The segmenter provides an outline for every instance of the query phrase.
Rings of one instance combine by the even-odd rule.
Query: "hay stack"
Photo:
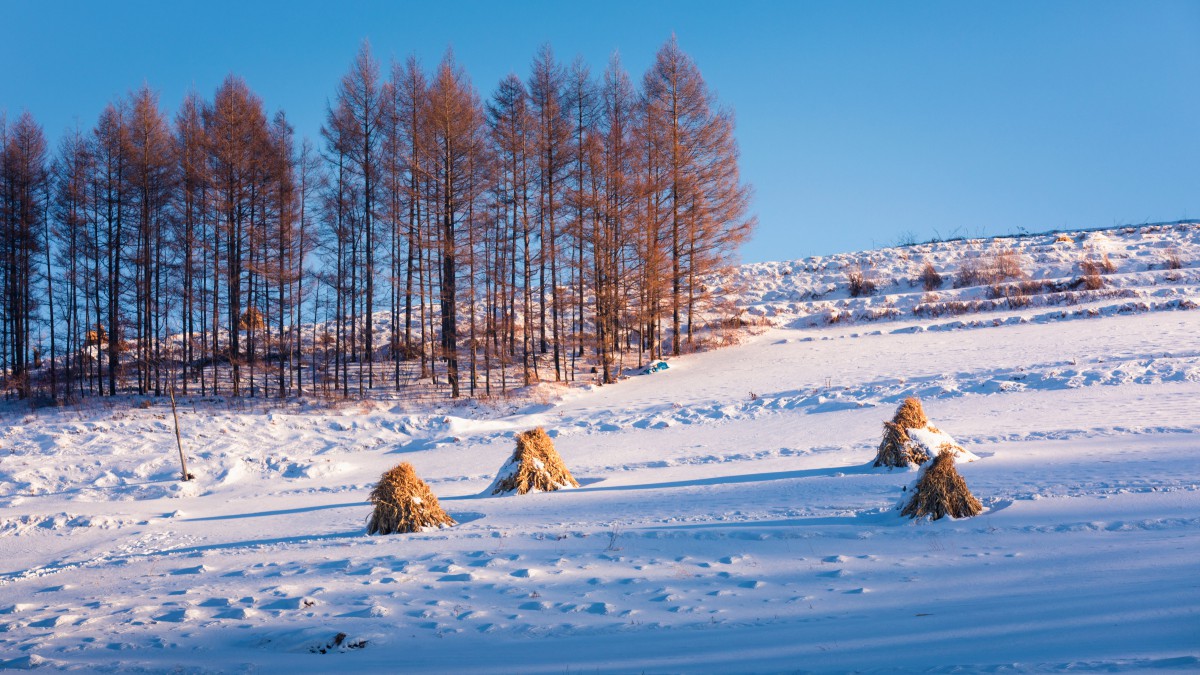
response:
[[[891,422],[884,422],[884,434],[873,466],[901,467],[920,466],[932,458],[948,452],[963,461],[975,461],[978,457],[962,448],[954,439],[930,423],[919,400],[910,396],[902,402]]]
[[[531,491],[554,491],[562,488],[579,486],[555,449],[552,441],[543,428],[539,427],[516,435],[517,446],[514,452],[501,469],[496,479],[488,490],[493,495],[510,493],[525,494]]]
[[[441,508],[436,497],[425,482],[417,476],[411,464],[404,462],[385,472],[369,497],[375,508],[368,521],[368,534],[384,534],[418,532],[426,528],[436,528],[455,525],[455,521]]]
[[[961,475],[955,470],[955,457],[953,453],[942,451],[923,471],[912,490],[912,495],[901,514],[913,518],[929,516],[933,521],[948,515],[956,519],[978,515],[982,510],[982,503],[972,495]]]
[[[929,459],[929,455],[922,446],[911,439],[908,433],[908,429],[924,429],[930,425],[919,399],[908,396],[899,406],[891,422],[884,422],[884,434],[873,466],[902,467],[922,464]]]

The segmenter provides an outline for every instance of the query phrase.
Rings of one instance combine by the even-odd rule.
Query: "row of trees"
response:
[[[171,119],[147,86],[107,106],[93,130],[71,130],[51,154],[41,129],[28,113],[0,126],[0,338],[0,371],[19,396],[29,396],[35,371],[52,396],[163,392],[174,385],[203,394],[291,395],[314,389],[348,395],[424,382],[444,387],[451,397],[489,395],[541,379],[574,380],[583,372],[611,383],[623,367],[694,347],[710,301],[702,279],[728,260],[750,231],[749,190],[739,179],[732,115],[719,107],[695,65],[671,38],[637,88],[615,56],[598,78],[579,60],[566,67],[545,46],[535,57],[527,81],[510,74],[484,102],[450,53],[429,73],[414,58],[382,68],[365,43],[335,90],[318,142],[297,141],[284,113],[270,114],[245,82],[231,74],[208,101],[191,93]]]

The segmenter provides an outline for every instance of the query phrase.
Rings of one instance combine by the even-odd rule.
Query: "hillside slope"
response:
[[[925,291],[910,289],[896,250],[745,267],[739,275],[752,312],[772,320],[735,347],[673,359],[667,371],[529,400],[414,411],[388,402],[250,409],[219,401],[182,400],[182,438],[198,480],[180,484],[169,408],[95,405],[73,410],[5,409],[0,423],[0,666],[111,672],[575,672],[999,671],[1196,669],[1200,667],[1200,536],[1200,454],[1195,451],[1200,390],[1199,311],[1155,311],[1193,307],[1193,227],[1165,230],[1166,246],[1124,242],[1122,231],[1080,236],[1070,255],[1106,240],[1114,269],[1104,287],[1138,297],[1078,297],[1075,305],[1021,305],[951,317],[912,313]],[[958,467],[986,511],[972,520],[909,521],[895,510],[915,474],[870,467],[883,427],[901,398],[920,395],[933,422],[982,459]],[[411,462],[460,525],[414,535],[366,536],[367,494],[381,472],[401,461]],[[538,425],[547,427],[581,488],[516,497],[483,494],[513,449],[513,433]],[[1012,242],[1032,279],[1066,279],[1078,273],[1058,244]],[[881,293],[865,298],[843,297],[841,269],[873,259]],[[978,248],[973,242],[928,245],[948,277]],[[1168,247],[1184,252],[1179,270],[1140,269]],[[966,300],[986,300],[987,285],[939,291]],[[890,302],[903,314],[869,320],[864,313]],[[917,264],[926,249],[913,247],[905,264]],[[803,289],[834,286],[815,300]]]

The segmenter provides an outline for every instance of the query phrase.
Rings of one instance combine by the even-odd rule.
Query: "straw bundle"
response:
[[[427,528],[437,528],[455,525],[455,521],[442,509],[436,497],[426,483],[417,476],[411,464],[405,462],[394,467],[383,474],[379,482],[372,491],[369,499],[375,506],[367,524],[368,534],[384,534],[418,532]]]
[[[510,493],[525,494],[531,491],[552,491],[568,487],[578,487],[579,485],[565,465],[554,447],[553,442],[542,427],[516,434],[516,449],[502,468],[489,490],[492,495]]]

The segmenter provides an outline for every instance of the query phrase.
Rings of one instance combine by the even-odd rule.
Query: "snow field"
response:
[[[0,666],[86,671],[278,672],[650,672],[1200,670],[1200,454],[1197,449],[1200,354],[1194,347],[1200,314],[1192,311],[1102,312],[1103,298],[1040,321],[1041,308],[968,316],[956,327],[928,319],[811,325],[786,319],[731,348],[671,360],[670,370],[603,387],[562,390],[559,400],[413,410],[393,401],[330,407],[183,400],[180,409],[184,443],[196,481],[180,485],[169,408],[91,405],[75,410],[3,411],[0,450]],[[986,510],[977,518],[931,522],[902,520],[894,509],[915,473],[870,468],[885,421],[905,395],[919,395],[932,422],[981,459],[957,467]],[[459,526],[411,535],[366,537],[367,493],[383,471],[401,461],[411,461]],[[544,425],[581,488],[516,497],[483,495],[512,449],[514,432]],[[1183,276],[1170,294],[1191,299],[1196,293]]]

